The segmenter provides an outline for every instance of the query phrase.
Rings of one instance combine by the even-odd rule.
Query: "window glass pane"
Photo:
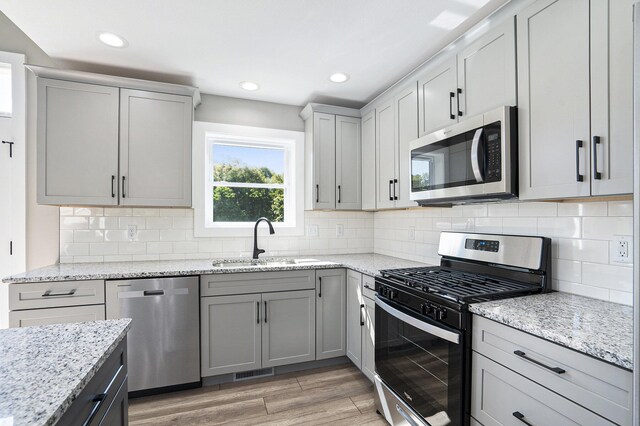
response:
[[[252,183],[284,183],[284,166],[285,154],[283,148],[255,147],[232,145],[214,143],[212,146],[213,180],[217,182]]]
[[[253,222],[261,217],[265,217],[274,222],[284,222],[284,189],[254,188],[221,187],[213,187],[213,222]]]
[[[0,63],[0,116],[12,116],[12,86],[11,65],[4,63]]]

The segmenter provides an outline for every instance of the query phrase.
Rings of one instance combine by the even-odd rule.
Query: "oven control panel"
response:
[[[499,245],[500,245],[499,241],[490,240],[472,239],[466,239],[465,244],[466,249],[479,251],[498,252],[499,250]]]

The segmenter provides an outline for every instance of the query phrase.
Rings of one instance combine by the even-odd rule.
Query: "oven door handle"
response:
[[[400,406],[399,404],[396,404],[396,410],[405,420],[410,426],[419,426],[417,422],[412,419]],[[428,423],[426,424],[430,426]]]
[[[483,174],[483,170],[481,170],[479,154],[481,136],[482,138],[483,128],[476,129],[473,139],[471,149],[471,164],[473,173],[477,183],[482,183],[484,180]]]
[[[460,344],[460,338],[459,334],[441,328],[415,318],[391,306],[382,300],[376,295],[375,300],[376,305],[391,315],[408,324],[425,332],[436,336],[455,344]]]

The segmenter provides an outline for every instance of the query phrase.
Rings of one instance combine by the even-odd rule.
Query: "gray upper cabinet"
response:
[[[411,169],[410,161],[411,157],[410,142],[418,138],[418,96],[417,83],[413,82],[398,93],[395,98],[395,108],[397,157],[395,189],[395,207],[416,207],[418,204],[410,200]]]
[[[362,159],[361,148],[361,134],[360,111],[352,109],[312,103],[302,110],[300,115],[305,121],[305,210],[332,210],[336,209],[353,210],[360,210],[362,203],[361,192],[362,180],[361,163]]]
[[[592,195],[628,194],[633,191],[633,73],[633,23],[629,16],[635,0],[605,0],[591,2],[591,157],[592,169],[601,175],[592,175]]]
[[[346,292],[345,269],[316,270],[316,310],[316,360],[344,356],[346,352]]]
[[[376,202],[377,208],[391,208],[395,207],[395,202],[393,192],[393,187],[396,176],[396,165],[397,153],[395,119],[395,102],[393,98],[379,104],[375,111],[376,115],[375,121],[376,129]]]
[[[191,206],[191,148],[193,107],[199,100],[197,89],[184,86],[34,66],[27,66],[38,78],[38,149],[37,156],[38,172],[38,204],[65,205],[187,207]]]
[[[262,301],[261,294],[247,294],[242,295],[211,297],[201,298],[201,373],[203,377],[240,371],[252,370],[260,368],[262,359],[261,344],[261,315]]]
[[[457,89],[457,67],[456,56],[452,55],[450,58],[438,65],[430,68],[418,79],[418,84],[419,94],[418,98],[419,120],[419,135],[421,136],[440,129],[456,122],[458,109],[456,93]]]
[[[118,204],[117,184],[118,172],[118,117],[119,89],[113,87],[40,78],[38,82],[38,147],[37,152],[38,174],[38,204],[114,205]]]
[[[121,89],[120,98],[120,173],[121,205],[148,206],[187,207],[191,206],[191,158],[192,98],[187,96],[167,94],[135,90]]]
[[[335,178],[337,187],[336,204],[336,209],[354,210],[358,210],[362,208],[362,200],[361,139],[361,121],[359,118],[340,116],[335,116],[335,148],[336,152],[335,165],[336,171]]]
[[[302,290],[298,291],[266,293],[262,294],[263,319],[262,338],[262,367],[264,368],[301,362],[312,361],[316,358],[315,331],[315,290]]]
[[[520,185],[520,199],[560,198],[590,195],[591,172],[590,167],[589,54],[589,0],[539,0],[517,15],[518,68]]]
[[[458,119],[462,120],[466,117],[472,117],[502,106],[517,106],[515,27],[515,17],[491,30],[462,50],[457,56],[458,89],[456,93],[456,100],[458,104]]]
[[[376,116],[375,111],[371,111],[362,117],[362,135],[361,139],[362,161],[361,165],[362,173],[362,203],[361,208],[364,210],[372,210],[376,208]]]

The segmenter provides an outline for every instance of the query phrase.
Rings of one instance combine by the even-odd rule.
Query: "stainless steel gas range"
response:
[[[391,425],[427,426],[469,425],[471,337],[471,318],[467,308],[470,303],[520,296],[549,291],[551,287],[551,240],[543,237],[444,232],[440,236],[439,253],[442,257],[440,266],[390,270],[382,271],[376,279],[375,342],[375,387],[378,410]]]

